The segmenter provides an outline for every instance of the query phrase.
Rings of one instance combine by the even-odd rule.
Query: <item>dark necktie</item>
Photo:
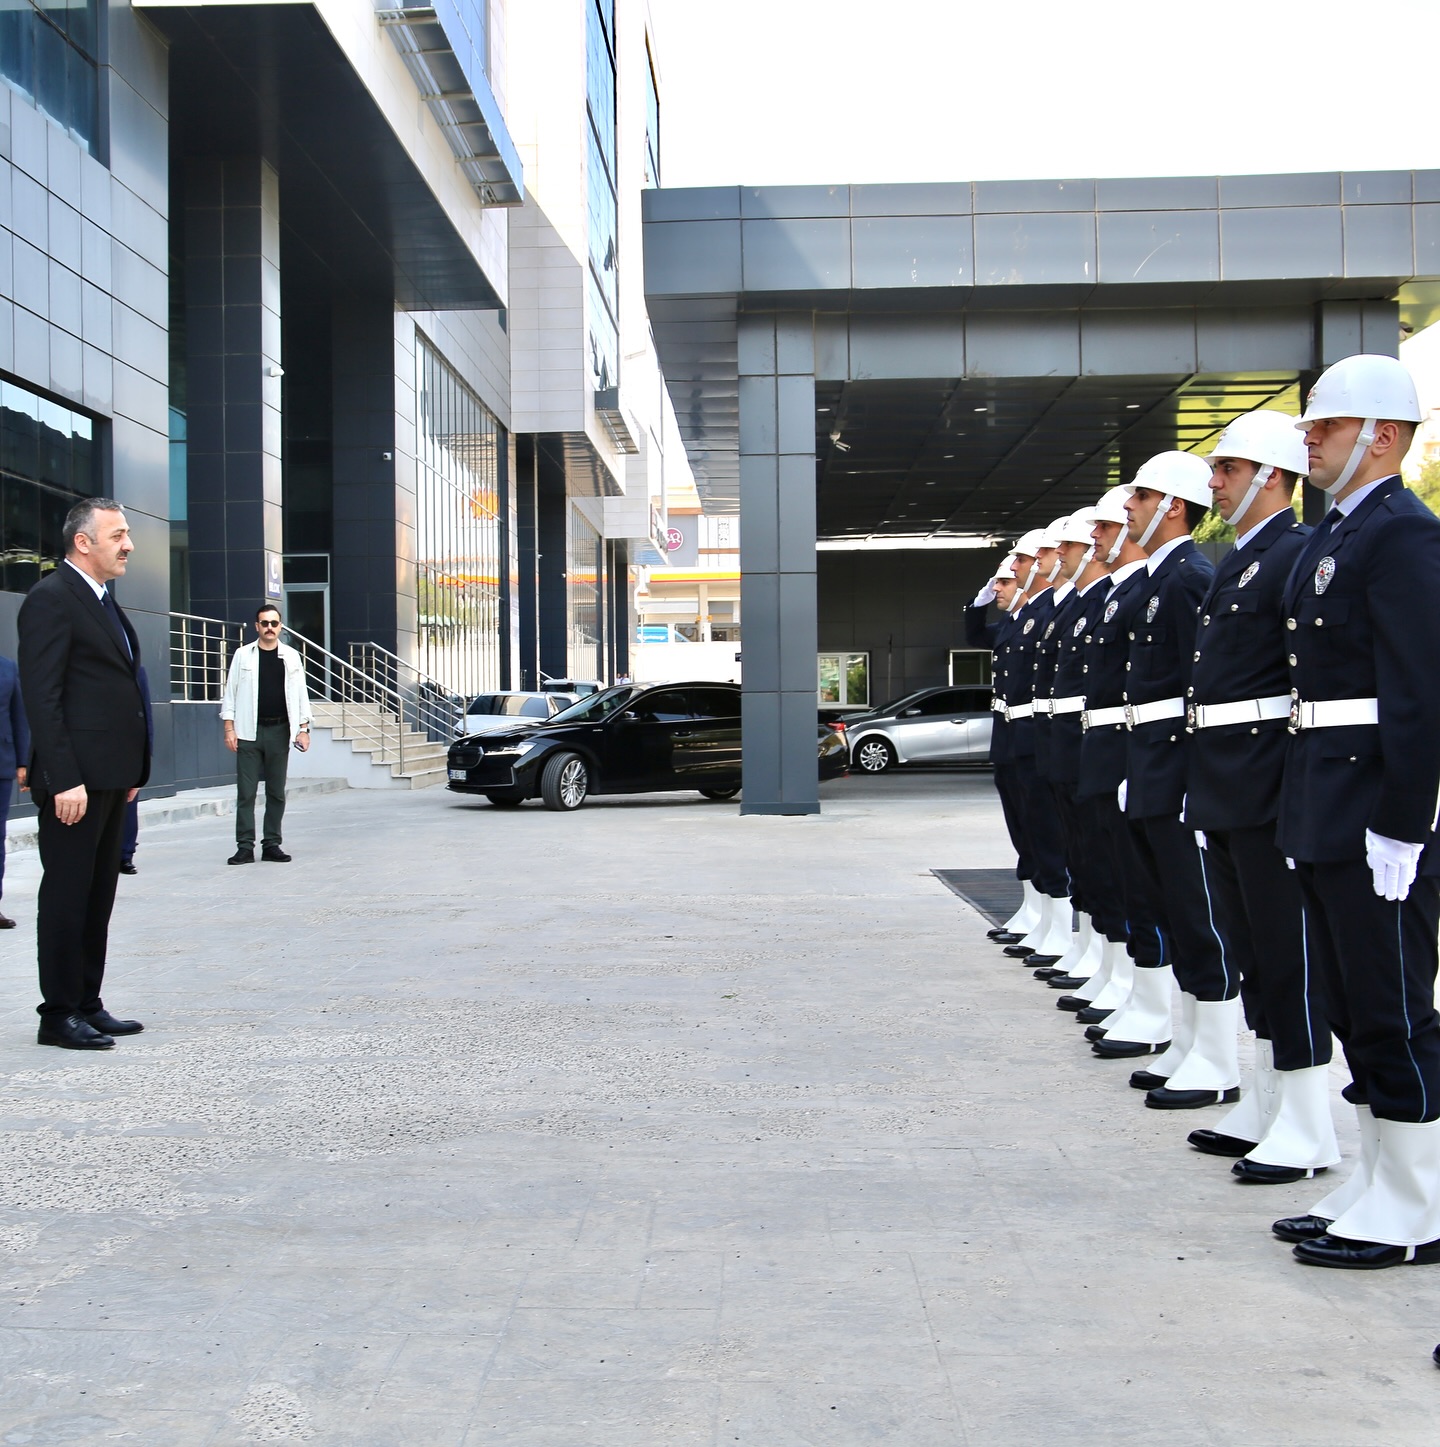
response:
[[[121,643],[127,658],[133,663],[133,654],[128,637],[113,600],[107,589],[101,593],[101,605],[107,621]]]

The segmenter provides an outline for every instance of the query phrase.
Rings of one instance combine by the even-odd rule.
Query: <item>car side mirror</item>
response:
[[[920,707],[912,707],[902,711],[899,717],[906,718],[919,716],[921,712]]]
[[[632,710],[626,710],[619,716],[622,722],[634,723],[640,721],[640,717],[638,713]]]

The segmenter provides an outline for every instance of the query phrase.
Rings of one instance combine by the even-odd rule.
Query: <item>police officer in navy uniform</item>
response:
[[[1106,493],[1096,506],[1097,520],[1092,531],[1097,550],[1111,569],[1111,588],[1098,618],[1088,620],[1082,669],[1085,696],[1077,799],[1082,809],[1089,809],[1098,833],[1109,842],[1112,865],[1122,893],[1127,940],[1124,951],[1107,950],[1109,968],[1080,991],[1059,998],[1057,1008],[1075,1011],[1091,1042],[1103,1039],[1110,1021],[1128,1004],[1140,971],[1163,971],[1168,991],[1171,975],[1164,938],[1136,856],[1132,834],[1120,811],[1117,795],[1126,773],[1127,741],[1124,700],[1129,633],[1136,617],[1142,616],[1147,597],[1146,555],[1128,533],[1127,489],[1115,488]],[[1153,1050],[1153,1044],[1131,1045],[1129,1054],[1143,1054]]]
[[[1023,597],[1014,569],[1015,558],[1012,553],[985,584],[965,612],[966,640],[972,648],[984,648],[992,651],[992,722],[989,757],[1005,823],[1017,858],[1016,874],[1022,885],[1022,906],[1001,925],[986,932],[989,937],[1003,944],[1019,943],[1039,920],[1041,895],[1033,882],[1033,866],[1025,838],[1023,796],[1013,762],[1006,716],[1008,677],[1001,660],[1004,639],[1017,624],[1013,614]],[[987,620],[988,607],[994,602],[1002,616],[993,623]]]
[[[1278,1185],[1310,1176],[1340,1161],[1330,1109],[1329,1070],[1333,1042],[1317,974],[1307,969],[1301,885],[1274,840],[1287,742],[1290,698],[1283,602],[1286,579],[1311,530],[1299,523],[1291,506],[1295,485],[1308,470],[1307,451],[1290,415],[1262,409],[1240,417],[1227,428],[1211,452],[1211,486],[1219,513],[1236,529],[1235,547],[1221,562],[1203,604],[1187,703],[1188,757],[1186,823],[1199,832],[1209,900],[1229,953],[1240,969],[1244,1016],[1257,1038],[1252,1086],[1215,1128],[1193,1131],[1189,1141],[1204,1153],[1239,1158],[1232,1169],[1241,1182]]]
[[[1297,558],[1284,595],[1292,688],[1292,730],[1280,801],[1278,845],[1297,865],[1307,914],[1310,963],[1324,974],[1332,1027],[1342,1044],[1353,1080],[1344,1093],[1360,1117],[1363,1153],[1349,1180],[1304,1216],[1277,1220],[1274,1229],[1308,1265],[1369,1269],[1440,1261],[1440,1021],[1435,1004],[1440,898],[1440,849],[1434,847],[1440,780],[1440,521],[1404,487],[1398,472],[1421,415],[1410,374],[1393,358],[1360,354],[1328,368],[1309,395],[1302,420],[1312,479],[1335,503]]]

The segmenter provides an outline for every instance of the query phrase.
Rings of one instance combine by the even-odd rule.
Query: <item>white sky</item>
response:
[[[1160,0],[651,0],[662,92],[662,176],[665,186],[809,184],[1440,168],[1440,132],[1434,75],[1440,56],[1440,0],[1211,0],[1203,5]],[[1432,327],[1402,349],[1420,384],[1422,405],[1440,408],[1440,327]]]

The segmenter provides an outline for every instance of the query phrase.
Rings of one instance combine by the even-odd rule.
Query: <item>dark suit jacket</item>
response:
[[[1143,619],[1147,599],[1151,596],[1149,575],[1143,565],[1118,585],[1112,583],[1099,618],[1090,620],[1082,669],[1087,711],[1122,705],[1127,681],[1128,638],[1137,617]],[[1126,775],[1128,736],[1124,723],[1094,726],[1083,733],[1077,797],[1084,799],[1114,793]]]
[[[1002,612],[994,623],[987,622],[987,607],[972,605],[966,607],[964,624],[967,643],[973,648],[987,648],[992,650],[992,688],[995,698],[1004,700],[999,662],[1001,641],[1014,620]],[[1000,713],[992,713],[989,759],[992,765],[1008,763],[1010,756],[1008,725]]]
[[[1086,650],[1093,628],[1100,623],[1112,586],[1109,577],[1103,577],[1091,585],[1083,595],[1075,593],[1076,605],[1060,638],[1052,694],[1054,698],[1085,696],[1087,689],[1085,670]],[[1075,790],[1079,783],[1083,732],[1081,714],[1071,713],[1050,719],[1050,778]]]
[[[30,735],[19,682],[18,667],[13,660],[0,655],[0,779],[10,780],[16,776],[18,768],[27,765],[30,748]]]
[[[1188,538],[1160,562],[1145,589],[1145,606],[1130,628],[1126,703],[1138,704],[1187,696],[1196,639],[1199,606],[1213,579],[1214,567]],[[1185,791],[1186,735],[1183,718],[1170,718],[1139,725],[1130,732],[1127,756],[1127,816],[1135,819],[1180,814]]]
[[[1386,480],[1331,531],[1319,527],[1299,556],[1285,588],[1284,603],[1292,686],[1301,701],[1378,698],[1379,724],[1305,730],[1290,739],[1281,794],[1278,841],[1287,856],[1311,863],[1364,858],[1366,828],[1390,838],[1433,846],[1440,775],[1440,521],[1395,476]],[[1426,848],[1420,872],[1440,875],[1440,849]]]
[[[1053,588],[1048,590],[1025,604],[1011,628],[1007,629],[997,648],[1000,670],[999,685],[1007,702],[1015,707],[1033,703],[1035,674],[1035,648],[1054,611]],[[1028,758],[1035,754],[1034,722],[1032,718],[1012,721],[1008,726],[1008,739],[1011,757]]]
[[[1264,523],[1243,547],[1234,549],[1222,559],[1201,608],[1191,683],[1193,704],[1210,705],[1286,696],[1291,688],[1287,661],[1289,632],[1284,625],[1283,595],[1289,574],[1310,533],[1287,508]],[[1195,731],[1190,737],[1187,771],[1186,822],[1196,829],[1217,831],[1256,827],[1276,819],[1288,737],[1287,718],[1237,723]]]
[[[19,672],[32,734],[30,785],[40,807],[54,795],[84,783],[87,789],[125,790],[145,784],[149,774],[150,751],[145,704],[137,671],[140,644],[134,630],[117,606],[116,610],[130,643],[132,662],[88,584],[68,563],[62,563],[32,587],[18,614]]]

